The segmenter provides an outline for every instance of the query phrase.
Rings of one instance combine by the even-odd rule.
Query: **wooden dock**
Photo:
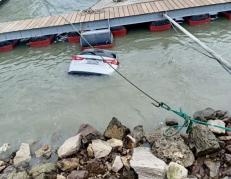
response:
[[[140,3],[121,6],[115,7],[106,8],[95,11],[78,12],[74,12],[67,14],[39,18],[22,20],[18,21],[6,22],[0,23],[0,41],[26,38],[45,35],[57,34],[74,31],[72,26],[70,24],[72,22],[76,29],[81,30],[90,30],[95,29],[106,28],[110,25],[111,27],[115,26],[124,25],[134,24],[146,22],[150,22],[155,20],[159,20],[163,19],[163,13],[166,12],[171,17],[176,19],[181,18],[187,16],[198,15],[207,13],[211,15],[220,12],[227,11],[231,11],[231,0],[161,0],[157,1],[149,1]]]

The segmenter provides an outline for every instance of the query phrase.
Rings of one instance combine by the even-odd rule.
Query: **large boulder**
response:
[[[111,145],[111,147],[115,148],[116,147],[123,147],[123,141],[118,139],[113,138],[106,141]]]
[[[87,179],[88,177],[88,171],[84,170],[76,170],[78,171],[75,170],[71,172],[67,177],[67,179]]]
[[[154,133],[152,136],[153,143],[152,144],[152,150],[153,154],[159,158],[163,159],[166,162],[173,161],[171,162],[176,162],[185,167],[188,167],[192,165],[195,159],[193,153],[185,143],[182,137],[178,134],[175,135],[171,137],[165,137],[162,132],[163,132],[164,128],[156,132],[156,136]]]
[[[38,158],[43,157],[47,159],[49,159],[51,156],[52,152],[51,147],[47,144],[46,144],[39,149],[35,151],[35,156]]]
[[[214,109],[210,108],[206,108],[206,109],[199,111],[195,112],[193,116],[193,118],[203,121],[206,121],[211,119],[215,119],[216,117],[216,111]]]
[[[14,172],[10,173],[7,178],[8,179],[30,179],[30,176],[24,171],[22,172],[16,172],[18,173]]]
[[[131,161],[130,159],[130,164],[131,166],[135,171],[138,175],[140,179],[148,179],[152,178],[159,179],[163,179],[165,178],[167,165],[166,164],[164,161],[156,157],[151,153],[150,148],[144,147],[136,147],[138,148],[134,148],[134,152],[133,153]]]
[[[113,117],[104,133],[104,136],[108,138],[114,138],[118,139],[123,140],[124,137],[129,133],[130,133],[130,131],[126,126],[122,125],[120,121],[117,118]]]
[[[58,156],[61,158],[67,157],[76,153],[80,149],[81,143],[81,134],[79,134],[77,135],[72,137],[68,139],[59,147],[58,152]]]
[[[208,127],[201,125],[196,125],[192,127],[192,131],[190,132],[189,137],[190,143],[193,148],[195,147],[197,156],[198,155],[205,155],[216,151],[220,148],[218,139],[215,136],[209,129]]]
[[[17,151],[16,155],[13,160],[14,164],[14,165],[18,165],[29,162],[31,159],[30,147],[29,144],[23,143],[22,143],[19,150]]]
[[[93,140],[98,139],[100,139],[102,136],[102,134],[97,130],[95,128],[88,124],[82,124],[79,129],[78,133],[82,135],[82,142],[84,143],[88,143]]]
[[[187,178],[188,174],[188,170],[184,167],[174,162],[170,162],[169,166],[168,167],[167,174],[167,178],[170,179],[183,179]]]
[[[57,162],[57,165],[60,170],[65,171],[70,171],[76,169],[78,166],[79,168],[80,163],[79,165],[79,159],[77,158],[69,158],[67,159],[63,159]]]
[[[57,166],[55,164],[51,163],[47,163],[45,164],[37,165],[32,168],[29,173],[30,173],[30,174],[33,178],[41,176],[48,175],[55,174],[57,170]]]
[[[6,143],[4,144],[0,147],[0,160],[8,161],[11,157],[12,153],[13,152],[11,147],[10,144]]]
[[[226,130],[225,132],[225,122],[224,122],[221,120],[209,120],[208,123],[209,125],[208,126],[210,130],[214,133],[219,134],[225,134]],[[216,126],[220,126],[221,128],[216,127]]]
[[[96,139],[98,140],[93,140],[92,143],[92,147],[94,154],[95,158],[100,158],[105,157],[110,154],[110,153],[112,149],[111,145],[108,142],[100,140],[101,139]]]
[[[113,162],[112,167],[112,171],[116,172],[120,171],[123,167],[123,163],[120,156],[116,156]]]
[[[93,159],[88,161],[87,160],[86,169],[89,173],[89,175],[93,175],[93,176],[101,174],[105,174],[107,170],[107,168],[106,164],[103,160],[97,159]]]
[[[204,163],[207,167],[209,170],[209,175],[211,178],[218,177],[219,173],[220,163],[220,161],[214,161],[210,159],[206,159],[204,162]]]
[[[137,125],[139,126],[135,126],[132,132],[132,136],[135,138],[137,145],[139,143],[143,143],[145,140],[145,135],[144,130],[142,125]]]

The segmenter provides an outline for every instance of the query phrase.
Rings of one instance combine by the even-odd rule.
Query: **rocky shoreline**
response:
[[[103,178],[114,179],[118,178],[123,179],[137,179],[135,178],[146,179],[150,178],[157,179],[211,179],[220,179],[218,178],[228,179],[231,174],[231,131],[210,126],[198,125],[193,125],[191,132],[188,134],[177,134],[171,137],[166,137],[163,133],[168,126],[177,125],[178,121],[175,119],[166,119],[166,126],[156,129],[149,133],[144,132],[143,126],[137,126],[132,130],[123,125],[118,119],[113,117],[103,134],[90,125],[86,124],[81,125],[78,132],[73,136],[66,140],[57,150],[46,144],[37,148],[23,142],[17,151],[12,151],[10,144],[3,144],[0,148],[0,179],[28,179],[32,178],[39,179],[72,179]],[[199,120],[208,122],[210,124],[226,127],[231,127],[231,117],[227,111],[215,110],[211,108],[207,108],[203,110],[196,112],[193,117]]]

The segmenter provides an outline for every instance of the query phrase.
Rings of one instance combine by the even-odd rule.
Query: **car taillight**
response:
[[[114,65],[119,65],[119,61],[115,59],[111,60],[103,60],[104,63],[106,63]]]
[[[73,55],[75,56],[72,56],[72,60],[83,60],[84,58],[77,55]]]

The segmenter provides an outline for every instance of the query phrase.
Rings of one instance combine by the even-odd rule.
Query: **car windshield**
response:
[[[105,57],[116,58],[116,55],[114,53],[107,51],[102,51],[98,50],[100,51],[84,51],[79,54],[82,55],[94,55],[101,56]]]

